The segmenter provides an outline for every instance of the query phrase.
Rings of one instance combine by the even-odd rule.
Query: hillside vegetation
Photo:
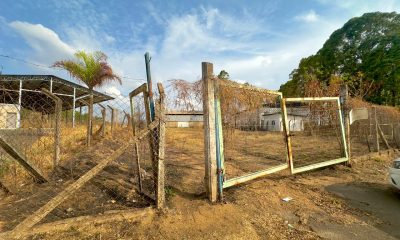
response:
[[[348,83],[352,95],[363,98],[368,101],[375,103],[396,106],[400,106],[400,15],[395,12],[389,13],[377,13],[366,13],[360,17],[352,18],[341,28],[335,31],[324,44],[322,48],[314,55],[302,59],[299,64],[298,68],[293,70],[290,76],[290,80],[281,86],[280,90],[288,97],[299,96],[305,96],[307,84],[313,81],[317,81],[327,89],[332,82],[343,81]]]

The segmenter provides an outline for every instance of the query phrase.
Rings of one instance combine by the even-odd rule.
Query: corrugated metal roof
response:
[[[0,94],[4,95],[4,90],[14,90],[12,91],[7,91],[7,96],[0,96],[3,103],[14,103],[13,100],[18,99],[19,81],[22,81],[23,89],[40,91],[43,88],[49,89],[52,81],[53,92],[61,94],[72,95],[75,88],[77,98],[87,95],[89,92],[88,88],[53,75],[10,75],[0,75],[0,86],[3,90]],[[22,94],[22,106],[31,109],[35,109],[34,103],[33,99],[40,101],[40,97],[41,93],[35,92],[29,92],[29,95],[25,94]],[[112,97],[97,91],[93,91],[94,99],[94,103],[99,103],[105,101],[115,99]],[[57,96],[63,100],[63,109],[72,109],[72,97],[59,95]],[[85,104],[81,101],[76,101],[76,107],[85,106]]]

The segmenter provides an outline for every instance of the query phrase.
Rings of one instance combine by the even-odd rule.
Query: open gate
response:
[[[220,79],[213,76],[213,64],[202,62],[203,93],[205,173],[205,184],[208,197],[213,202],[223,197],[223,189],[290,168],[290,174],[294,174],[348,161],[348,155],[344,124],[339,97],[301,98],[282,98],[282,93],[252,86],[248,84],[241,84],[225,79]]]

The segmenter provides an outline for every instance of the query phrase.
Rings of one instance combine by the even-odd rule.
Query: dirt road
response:
[[[400,192],[391,187],[386,184],[373,183],[353,182],[354,183],[338,184],[332,185],[327,187],[327,190],[345,199],[346,203],[355,208],[360,209],[383,221],[372,225],[377,229],[384,232],[391,236],[400,239]],[[369,222],[369,216],[362,216],[362,220]],[[369,239],[373,239],[371,235]]]

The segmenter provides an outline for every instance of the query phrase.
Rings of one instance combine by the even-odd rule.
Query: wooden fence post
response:
[[[134,138],[137,134],[137,128],[134,116],[135,116],[135,108],[134,103],[135,105],[134,98],[135,96],[143,92],[144,98],[146,98],[145,93],[147,90],[147,84],[145,83],[140,86],[131,92],[129,94],[131,113],[130,118],[131,116],[132,130],[132,131]],[[136,171],[138,183],[139,193],[143,193],[142,179],[141,177],[140,168],[141,170],[140,163],[140,155],[138,142],[135,142],[134,149],[135,154],[136,158]],[[139,116],[138,124],[140,124],[140,113]],[[139,107],[138,110],[140,110]]]
[[[380,123],[378,123],[377,114],[376,107],[374,107],[374,112],[375,128],[375,135],[376,147],[376,151],[378,152],[380,151],[379,136],[378,124]]]
[[[213,64],[206,62],[202,62],[202,71],[203,91],[203,95],[204,137],[204,145],[205,167],[205,186],[207,195],[210,201],[213,202],[217,201],[217,182],[216,151],[215,112],[214,108],[215,101],[214,97],[215,87],[214,83],[213,74]]]
[[[158,156],[157,177],[156,200],[156,205],[159,209],[164,207],[165,203],[165,171],[164,167],[165,145],[165,96],[164,89],[161,83],[157,84],[160,96],[159,105],[159,116],[158,139]]]
[[[113,136],[113,132],[115,123],[115,113],[114,108],[109,105],[106,105],[110,108],[111,112],[111,136]]]
[[[54,153],[53,164],[53,168],[55,168],[58,166],[60,158],[60,148],[61,142],[60,144],[61,124],[61,119],[62,101],[61,99],[52,93],[48,90],[44,88],[42,88],[42,92],[47,96],[53,100],[55,104],[55,110],[54,114],[55,118],[55,122],[54,141]]]
[[[105,136],[106,120],[106,107],[105,107],[101,104],[100,103],[98,104],[102,109],[101,108],[102,120],[102,125],[100,131],[101,136],[103,137]]]

